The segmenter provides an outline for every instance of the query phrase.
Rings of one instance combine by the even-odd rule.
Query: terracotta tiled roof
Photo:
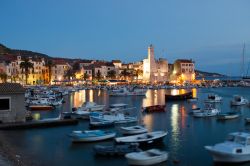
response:
[[[119,60],[112,60],[112,63],[121,63],[121,61]]]
[[[176,62],[185,63],[194,63],[191,58],[189,61],[188,59],[177,59]]]
[[[25,90],[21,84],[17,83],[0,83],[0,94],[4,94],[8,93],[6,94],[11,93],[11,94],[15,93],[13,94],[18,93],[25,93]]]

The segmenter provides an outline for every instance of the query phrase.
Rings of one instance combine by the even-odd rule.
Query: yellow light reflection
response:
[[[197,89],[195,88],[192,89],[192,94],[194,98],[197,98]]]
[[[152,115],[146,115],[145,117],[144,115],[143,121],[145,125],[146,125],[148,130],[151,131],[152,131],[153,119]]]
[[[90,90],[89,93],[89,100],[90,102],[94,102],[94,99],[93,90]]]
[[[179,112],[178,111],[179,107],[178,109],[178,104],[173,104],[171,110],[171,120],[172,132],[175,133],[179,131],[178,120]]]

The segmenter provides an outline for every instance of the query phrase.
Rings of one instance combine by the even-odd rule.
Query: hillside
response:
[[[195,70],[196,76],[197,77],[223,77],[226,76],[218,73],[214,73],[206,72],[198,70]]]

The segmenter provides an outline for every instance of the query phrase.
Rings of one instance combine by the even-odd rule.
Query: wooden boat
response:
[[[99,130],[86,130],[84,131],[74,131],[69,135],[72,137],[72,141],[75,142],[92,142],[104,140],[112,138],[114,138],[116,134],[115,132]]]
[[[141,134],[131,136],[119,137],[115,138],[116,143],[144,143],[148,144],[155,143],[158,141],[162,140],[167,134],[167,132],[163,131],[156,131],[154,132],[153,132]]]
[[[143,109],[143,112],[149,113],[152,112],[165,112],[165,105],[155,105],[151,106],[145,107]]]
[[[148,131],[145,127],[137,125],[138,126],[123,127],[120,128],[121,132],[122,133],[126,135],[128,135],[139,134],[148,132]]]
[[[29,108],[31,111],[48,111],[53,109],[54,107],[53,106],[45,105],[30,105]]]
[[[227,112],[225,113],[221,113],[217,115],[217,119],[221,120],[234,119],[239,117],[240,115],[236,112]]]
[[[94,147],[94,151],[96,155],[124,155],[128,153],[135,152],[140,152],[141,150],[140,148],[139,150],[138,144],[134,143],[130,143],[132,144],[118,145],[97,145]]]
[[[140,152],[134,152],[126,154],[125,157],[127,158],[129,166],[130,165],[152,165],[160,163],[166,161],[168,158],[168,153],[164,151],[161,151],[157,149],[151,149],[146,151]]]
[[[192,99],[193,98],[192,93],[193,92],[188,92],[183,94],[173,95],[165,94],[165,101],[174,101],[183,100]]]

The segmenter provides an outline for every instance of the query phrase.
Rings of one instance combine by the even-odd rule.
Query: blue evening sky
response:
[[[171,63],[178,58],[195,59],[197,69],[208,71],[218,72],[230,75],[239,75],[241,70],[242,53],[243,43],[246,43],[246,68],[250,58],[250,0],[87,0],[1,0],[0,5],[0,42],[11,48],[23,49],[41,52],[53,56],[73,58],[98,59],[105,60],[120,59],[124,62],[128,62],[139,61],[146,57],[148,45],[152,43],[155,47],[156,58],[164,57]]]

